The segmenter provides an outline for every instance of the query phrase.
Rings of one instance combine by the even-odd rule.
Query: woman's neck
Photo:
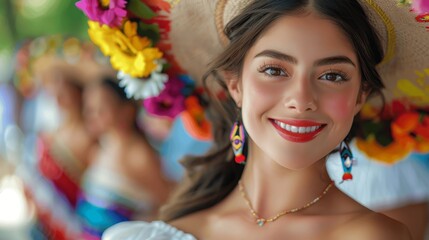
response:
[[[255,211],[263,218],[269,218],[277,214],[282,211],[301,207],[312,201],[321,194],[331,181],[325,168],[325,160],[321,159],[312,165],[302,170],[290,170],[278,164],[260,151],[259,154],[254,151],[248,155],[245,169],[241,179],[246,194]]]

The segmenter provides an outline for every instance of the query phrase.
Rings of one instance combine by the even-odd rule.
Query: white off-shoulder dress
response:
[[[102,240],[196,240],[195,237],[176,228],[162,221],[145,222],[143,221],[135,221],[133,222],[125,222],[119,223],[110,228],[105,231],[102,237]]]

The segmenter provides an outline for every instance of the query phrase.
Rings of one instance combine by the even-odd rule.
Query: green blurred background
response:
[[[82,12],[75,7],[76,0],[0,0],[0,54],[7,55],[12,54],[14,48],[23,40],[34,37],[58,34],[77,37],[81,39],[87,39],[87,19]]]

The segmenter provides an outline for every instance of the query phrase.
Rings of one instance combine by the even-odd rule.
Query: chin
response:
[[[282,160],[284,161],[276,161],[278,164],[287,169],[288,169],[296,171],[302,170],[308,168],[317,162],[319,161],[302,161],[298,162],[294,160],[290,161],[286,161]]]
[[[309,155],[307,152],[307,154],[295,153],[297,152],[291,154],[292,150],[289,154],[280,154],[277,156],[273,156],[274,161],[283,167],[292,170],[300,170],[308,168],[317,163],[322,159],[324,159],[326,155],[326,154],[319,153],[321,154],[313,154]],[[279,160],[274,160],[277,159]]]

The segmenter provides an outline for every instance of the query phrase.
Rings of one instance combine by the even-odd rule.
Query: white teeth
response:
[[[278,121],[274,121],[277,125],[281,127],[281,128],[294,133],[301,133],[299,134],[309,133],[313,132],[320,128],[320,124],[319,126],[303,127],[300,127],[287,124]]]

